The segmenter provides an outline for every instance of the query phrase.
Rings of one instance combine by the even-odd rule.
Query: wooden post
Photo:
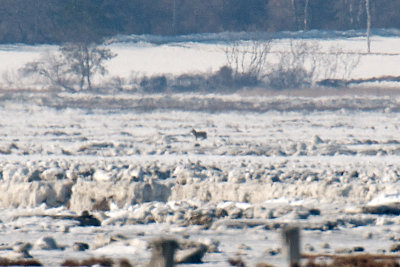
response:
[[[289,267],[300,267],[300,261],[301,257],[300,248],[300,231],[298,227],[294,227],[288,226],[283,231],[283,237],[286,248],[287,253],[289,260]]]
[[[148,266],[149,267],[171,267],[175,266],[174,259],[174,257],[175,251],[178,246],[178,244],[175,240],[171,239],[159,239],[152,242],[152,254],[150,262]]]

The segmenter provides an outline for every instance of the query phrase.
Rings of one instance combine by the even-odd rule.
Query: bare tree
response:
[[[293,16],[294,24],[297,30],[298,20],[298,16],[297,16],[295,0],[291,0],[291,9],[293,13]]]
[[[367,52],[370,53],[370,34],[371,20],[370,7],[369,0],[365,0],[365,5],[367,17],[367,48]]]
[[[92,90],[92,77],[97,73],[103,75],[107,72],[104,66],[104,61],[109,60],[117,55],[112,53],[110,49],[105,48],[101,48],[95,44],[77,43],[72,43],[60,48],[66,60],[71,72],[80,77],[80,90],[84,89],[84,85],[86,84],[88,90]]]
[[[363,7],[363,2],[362,0],[358,0],[358,4],[357,19],[357,24],[361,26],[361,19],[363,12],[364,8]]]
[[[100,47],[94,44],[75,43],[71,43],[60,48],[59,51],[52,53],[46,52],[40,60],[28,63],[24,66],[21,70],[24,75],[36,75],[45,79],[49,85],[71,91],[81,90],[86,89],[91,90],[93,89],[92,82],[93,77],[97,74],[104,75],[107,71],[104,65],[104,62],[116,56],[110,49]],[[78,83],[79,88],[75,88]]]
[[[53,87],[60,88],[69,91],[75,91],[73,87],[77,80],[75,76],[71,73],[66,61],[62,54],[58,52],[54,53],[46,52],[42,56],[38,61],[30,62],[25,65],[20,71],[25,76],[36,76],[43,79],[45,83]]]
[[[350,25],[353,25],[354,24],[353,11],[354,7],[353,6],[353,1],[349,1],[348,5],[349,21]]]
[[[309,0],[305,0],[304,15],[304,29],[305,31],[309,30]]]
[[[245,80],[250,81],[250,80],[255,82],[260,81],[263,77],[265,73],[266,63],[267,57],[270,51],[271,45],[271,40],[262,41],[252,40],[253,41],[242,42],[236,41],[234,42],[224,50],[227,62],[228,67],[232,69],[233,79],[238,82]]]
[[[296,41],[290,40],[289,45],[287,49],[278,53],[278,63],[271,66],[272,72],[268,73],[269,87],[277,89],[299,88],[311,86],[322,81],[332,81],[348,79],[360,61],[360,55],[356,53],[347,53],[336,47],[331,47],[329,52],[323,52],[321,46],[316,42],[308,42],[301,40]]]
[[[351,76],[355,69],[358,65],[360,61],[361,57],[359,53],[350,52],[346,52],[336,46],[332,46],[327,53],[323,53],[318,56],[319,60],[318,68],[317,72],[315,76],[315,80],[348,80]]]
[[[278,58],[278,63],[272,66],[272,70],[268,75],[268,80],[270,88],[280,89],[299,88],[311,85],[314,77],[317,66],[317,61],[318,57],[316,53],[319,49],[319,47],[317,43],[306,42],[301,40],[299,41],[290,40],[287,50],[282,51],[277,54]]]
[[[177,16],[176,11],[176,0],[172,0],[172,33],[175,35],[177,31],[176,30],[176,25],[177,27],[176,22],[177,22],[176,20]]]

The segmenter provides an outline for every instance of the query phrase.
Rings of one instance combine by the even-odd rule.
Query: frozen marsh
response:
[[[160,236],[173,236],[185,241],[203,242],[211,248],[203,259],[205,266],[226,266],[228,258],[239,256],[247,263],[267,262],[280,266],[285,261],[279,232],[285,224],[301,225],[303,250],[308,253],[350,253],[361,246],[368,253],[391,253],[390,248],[400,240],[398,213],[400,172],[398,130],[400,123],[398,116],[398,96],[327,96],[323,97],[271,96],[257,97],[210,95],[137,96],[128,94],[119,96],[38,92],[5,93],[0,93],[0,187],[1,227],[0,252],[8,253],[19,242],[30,242],[33,246],[30,254],[47,265],[60,264],[63,259],[106,255],[112,258],[126,258],[139,265],[148,262],[150,255],[149,241]],[[101,223],[101,227],[81,227],[75,218],[88,209]],[[58,245],[52,249],[44,249],[35,244],[45,236],[51,236]],[[192,127],[207,132],[207,139],[196,140],[191,133]],[[90,248],[84,252],[73,250],[76,242],[86,242]],[[164,103],[162,109],[153,108],[158,103]]]

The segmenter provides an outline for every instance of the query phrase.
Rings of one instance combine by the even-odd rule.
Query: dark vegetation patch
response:
[[[1,258],[0,261],[0,266],[43,266],[38,260],[32,259],[26,259],[14,260],[3,258]]]
[[[312,267],[336,267],[340,266],[353,267],[399,267],[399,256],[383,255],[372,255],[368,254],[354,255],[346,255],[342,256],[334,255],[303,255],[303,258],[305,258],[309,261],[303,266]]]
[[[161,75],[151,76],[144,76],[137,81],[138,86],[138,90],[144,93],[222,93],[234,93],[244,88],[248,88],[265,85],[264,81],[251,73],[238,73],[234,74],[232,67],[224,66],[214,73],[205,73],[183,74],[176,76]]]
[[[91,258],[87,259],[81,260],[68,259],[64,261],[61,265],[62,266],[96,266],[94,265],[98,266],[109,267],[113,266],[114,262],[113,260],[106,258]]]

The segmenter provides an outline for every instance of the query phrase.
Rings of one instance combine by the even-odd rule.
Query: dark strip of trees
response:
[[[29,43],[96,42],[105,37],[120,34],[150,34],[171,35],[197,33],[231,31],[257,31],[308,30],[315,29],[334,30],[365,29],[366,22],[365,0],[204,0],[198,1],[184,0],[10,0],[0,0],[0,43]],[[373,28],[400,28],[400,17],[398,13],[400,9],[400,0],[370,0],[370,6]]]

